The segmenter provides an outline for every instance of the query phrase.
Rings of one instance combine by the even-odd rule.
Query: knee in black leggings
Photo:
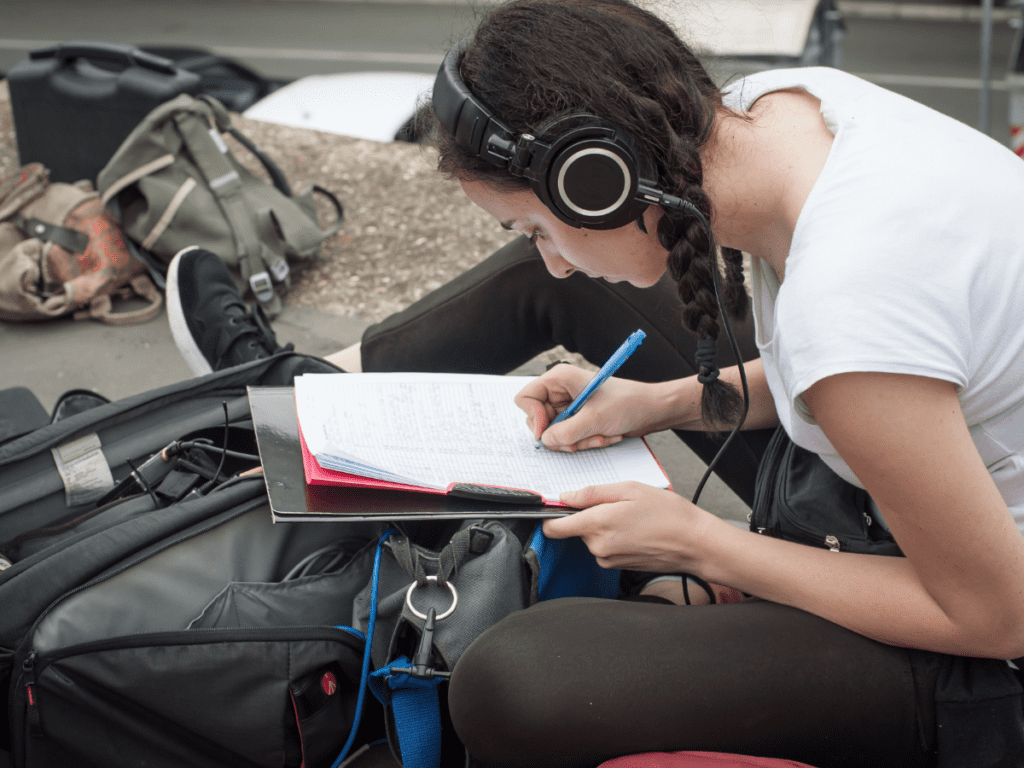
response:
[[[885,766],[907,768],[924,764],[914,677],[905,651],[869,640],[802,611],[762,601],[729,605],[693,607],[572,598],[542,603],[512,615],[480,635],[456,664],[448,700],[456,731],[472,755],[488,766],[595,766],[611,757],[654,751],[700,750],[788,758],[823,768]]]
[[[550,601],[513,614],[478,637],[456,664],[449,690],[449,706],[455,730],[471,755],[485,766],[554,766],[595,765],[593,758],[572,753],[572,732],[576,726],[575,697],[561,690],[562,686],[586,687],[586,682],[601,671],[587,669],[587,658],[558,642],[550,643],[543,638],[562,621],[557,614],[560,606],[591,602],[604,603],[609,601],[570,599]]]

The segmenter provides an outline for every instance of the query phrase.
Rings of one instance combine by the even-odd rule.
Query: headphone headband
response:
[[[624,226],[640,217],[648,205],[661,203],[663,197],[644,176],[654,176],[653,172],[634,142],[615,127],[591,114],[574,114],[557,117],[538,132],[539,136],[513,131],[470,91],[458,72],[459,58],[469,45],[467,38],[450,49],[437,73],[432,98],[434,111],[442,127],[454,137],[457,145],[471,155],[508,170],[510,174],[526,178],[539,199],[562,221],[572,226],[593,229],[610,229]]]
[[[516,134],[495,117],[485,105],[473,96],[458,73],[458,62],[460,54],[468,47],[469,39],[464,39],[448,52],[435,80],[432,99],[435,112],[441,125],[454,136],[458,145],[474,156],[479,156],[498,166],[507,165],[512,157]]]

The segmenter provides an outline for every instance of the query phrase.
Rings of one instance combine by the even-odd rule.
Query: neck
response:
[[[737,249],[768,261],[781,281],[799,215],[828,155],[832,137],[819,114],[820,102],[804,90],[775,92],[758,99],[745,116],[723,109],[719,114],[714,133],[704,157],[704,188],[711,201],[715,234],[721,245]]]

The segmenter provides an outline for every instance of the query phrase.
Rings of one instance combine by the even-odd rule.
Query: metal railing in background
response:
[[[1024,1],[1018,0],[1017,4],[1021,18],[1016,21],[1017,32],[1011,53],[1006,80],[1008,94],[1009,108],[1008,120],[1009,124],[1011,149],[1019,156],[1024,158]]]
[[[990,108],[992,40],[993,34],[993,18],[994,0],[982,0],[983,17],[981,25],[981,75],[982,86],[980,90],[979,105],[979,130],[988,135],[991,129]]]

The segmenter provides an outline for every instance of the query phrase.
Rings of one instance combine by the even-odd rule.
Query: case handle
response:
[[[125,67],[138,66],[164,74],[173,75],[179,71],[174,62],[169,59],[151,54],[131,45],[96,41],[70,41],[30,51],[29,56],[33,60],[55,58],[61,61],[82,58],[106,61],[123,65]]]

